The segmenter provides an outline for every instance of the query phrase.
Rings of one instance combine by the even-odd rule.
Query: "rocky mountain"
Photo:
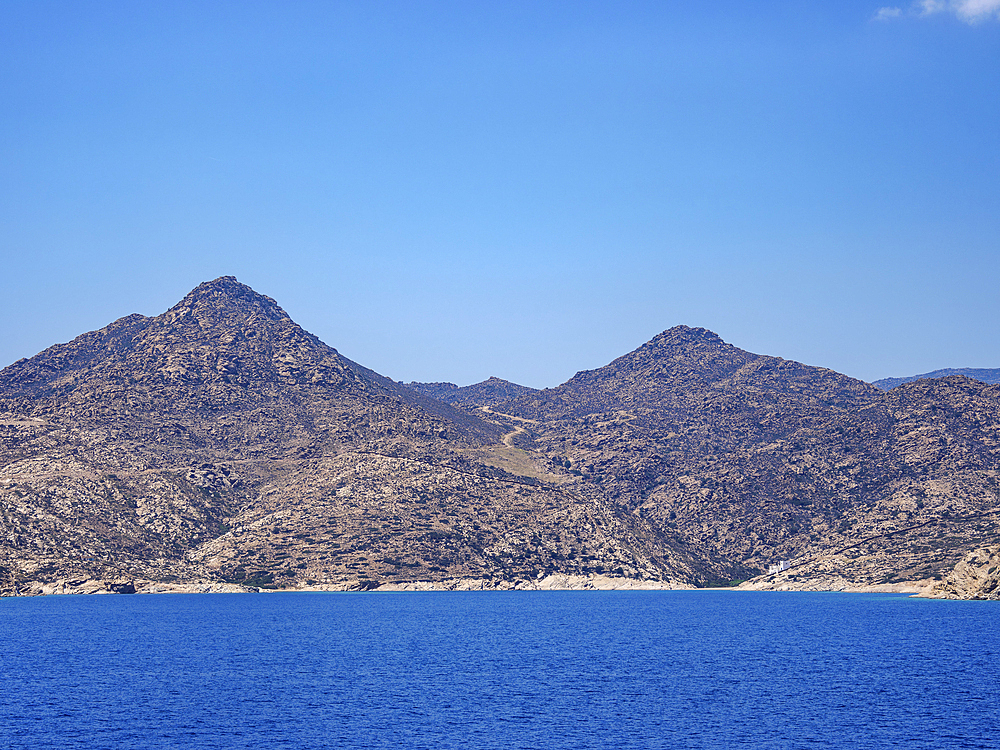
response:
[[[562,386],[489,406],[489,418],[507,415],[525,428],[521,443],[571,470],[578,493],[605,497],[697,557],[702,580],[721,581],[759,577],[777,560],[794,560],[789,571],[773,578],[774,585],[794,585],[795,577],[820,576],[827,580],[872,584],[943,576],[972,547],[1000,537],[997,512],[1000,507],[1000,388],[961,377],[912,383],[888,393],[832,371],[738,350],[707,330],[679,326],[600,369],[579,373]]]
[[[274,301],[225,276],[198,288],[157,318],[132,315],[0,371],[0,590],[11,592],[139,589],[176,584],[286,588],[369,588],[435,581],[447,586],[532,587],[601,576],[667,586],[719,584],[748,579],[755,588],[838,588],[914,581],[941,582],[941,596],[972,591],[958,563],[1000,540],[1000,387],[958,376],[913,382],[887,392],[835,372],[740,350],[707,330],[678,326],[598,370],[581,372],[557,388],[538,391],[494,378],[463,389],[448,383],[400,385],[351,361],[297,326]]]
[[[175,307],[154,318],[132,315],[0,371],[0,585],[7,592],[36,590],[54,582],[106,581],[126,588],[136,581],[210,581],[269,586],[337,585],[475,575],[512,581],[544,572],[578,574],[626,569],[632,575],[664,577],[672,571],[640,522],[561,487],[559,478],[525,460],[521,477],[504,470],[503,428],[406,388],[347,359],[298,327],[274,301],[227,277],[197,287]]]
[[[932,379],[948,377],[955,375],[960,375],[989,384],[995,384],[1000,383],[1000,369],[965,368],[957,369],[942,369],[918,375],[898,378],[887,378],[875,381],[871,384],[883,390],[890,390],[900,385],[922,379]]]

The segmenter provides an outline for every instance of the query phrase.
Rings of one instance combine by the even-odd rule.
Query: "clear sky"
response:
[[[535,387],[555,387],[579,370],[599,367],[677,323],[709,328],[740,348],[831,368],[867,380],[950,367],[1000,367],[1000,0],[887,4],[857,1],[719,2],[374,1],[164,2],[4,0],[0,16],[0,367],[131,313],[160,314],[202,281],[229,274],[277,300],[294,319],[343,354],[394,379],[472,383],[494,375]]]

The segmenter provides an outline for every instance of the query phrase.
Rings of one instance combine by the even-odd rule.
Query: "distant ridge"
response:
[[[447,382],[429,383],[411,382],[403,385],[424,395],[452,405],[476,408],[484,406],[490,407],[516,398],[527,397],[537,393],[537,390],[495,377],[491,377],[486,381],[463,387]]]
[[[873,385],[883,390],[890,390],[900,385],[918,380],[942,378],[957,375],[962,375],[987,384],[995,384],[1000,383],[1000,369],[970,368],[960,368],[956,369],[948,368],[912,376],[897,378],[886,378],[871,382]]]

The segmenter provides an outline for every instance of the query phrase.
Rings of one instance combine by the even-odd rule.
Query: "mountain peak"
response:
[[[232,323],[234,317],[250,321],[262,318],[274,321],[290,321],[289,317],[272,298],[258,293],[248,286],[239,282],[234,276],[223,276],[214,280],[205,282],[197,286],[178,303],[166,313],[170,322],[189,316],[195,318],[203,328],[218,324],[224,320]]]
[[[257,294],[250,287],[239,282],[235,276],[223,276],[213,280],[203,282],[190,291],[182,301],[197,300],[215,297],[226,297],[236,299],[251,294]]]
[[[556,396],[547,404],[548,414],[563,414],[567,408],[576,415],[639,404],[658,409],[684,401],[690,393],[702,393],[729,377],[760,356],[735,348],[709,329],[679,325],[662,332],[632,351],[597,369],[578,372],[569,381],[545,393]],[[537,418],[538,413],[534,404],[525,404],[519,415]]]
[[[682,325],[678,325],[664,331],[653,338],[649,343],[656,345],[699,344],[723,345],[725,341],[715,333],[705,328]]]
[[[31,400],[33,409],[52,413],[73,411],[77,424],[130,426],[145,433],[160,428],[162,419],[201,418],[222,408],[252,421],[254,412],[265,404],[268,414],[304,414],[301,402],[357,412],[391,403],[398,413],[401,400],[417,411],[408,415],[432,432],[444,429],[472,436],[475,441],[493,439],[499,430],[438,402],[427,403],[380,375],[349,360],[295,323],[273,299],[261,294],[229,275],[198,285],[170,310],[153,318],[131,315],[4,369],[0,375],[0,399]],[[231,446],[246,438],[230,434]],[[83,404],[88,410],[75,412]]]
[[[240,286],[246,286],[241,284],[240,284],[235,276],[225,275],[211,281],[204,282],[198,287],[217,287]]]
[[[73,398],[99,398],[99,394],[110,393],[121,383],[142,384],[176,402],[207,385],[229,384],[258,389],[264,384],[313,382],[334,385],[358,380],[338,353],[296,325],[274,300],[258,293],[229,275],[198,285],[170,310],[151,319],[137,314],[123,318],[99,330],[88,332],[65,344],[58,344],[5,370],[0,391],[58,398],[63,392],[76,394]]]

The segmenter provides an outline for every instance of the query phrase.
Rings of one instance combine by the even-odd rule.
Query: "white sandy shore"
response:
[[[563,591],[658,590],[692,590],[696,587],[677,581],[642,580],[600,575],[573,575],[553,574],[536,579],[502,580],[478,578],[457,578],[440,581],[423,581],[384,583],[373,587],[365,581],[350,581],[274,590],[208,581],[167,583],[142,580],[129,581],[77,580],[63,580],[47,583],[34,582],[19,587],[17,596],[131,593],[128,587],[141,594],[186,593],[269,593],[281,591],[317,591],[346,592],[353,591],[390,592],[423,591],[489,591],[508,590]],[[797,582],[765,580],[748,581],[737,587],[724,589],[731,591],[802,591],[858,593],[896,593],[933,598],[932,589],[938,582],[931,579],[884,584],[859,586],[845,579],[831,578]]]

